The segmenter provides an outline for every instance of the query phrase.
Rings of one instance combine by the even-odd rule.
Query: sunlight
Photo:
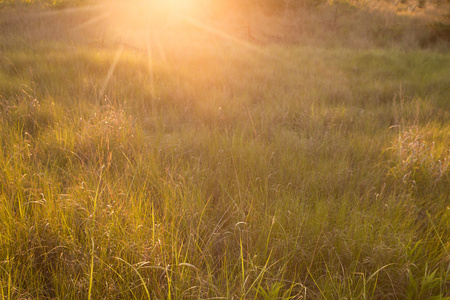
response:
[[[0,0],[0,254],[0,299],[124,299],[143,298],[176,299],[303,299],[307,298],[380,299],[406,296],[411,299],[444,299],[449,297],[450,227],[450,121],[449,116],[450,42],[447,18],[422,19],[420,14],[433,6],[444,14],[447,5],[420,0],[426,7],[409,12],[348,5],[347,1],[291,0]],[[397,4],[407,9],[409,2]]]
[[[143,50],[148,48],[148,40],[154,39],[154,36],[160,33],[167,34],[181,31],[182,19],[188,16],[193,16],[197,8],[195,0],[139,0],[125,1],[119,0],[117,1],[108,1],[103,4],[105,13],[109,15],[104,22],[109,37],[121,43],[125,43],[129,46],[136,47]],[[174,26],[178,28],[175,30],[168,29]]]
[[[257,45],[249,41],[246,36],[240,36],[230,32],[226,26],[221,26],[212,20],[207,14],[207,10],[200,6],[201,1],[195,0],[135,0],[126,2],[121,0],[105,2],[98,16],[90,19],[79,25],[76,29],[85,28],[94,24],[102,24],[105,29],[105,34],[117,47],[116,55],[104,79],[100,92],[102,98],[115,72],[117,63],[124,49],[135,49],[146,57],[148,73],[148,84],[152,98],[156,97],[158,89],[155,80],[155,69],[162,65],[166,65],[166,52],[186,51],[186,47],[200,47],[218,39],[226,41],[240,48],[256,53],[265,55],[264,51]]]
[[[207,7],[204,2],[197,0],[136,0],[128,1],[119,0],[104,2],[104,11],[108,16],[105,22],[108,36],[121,44],[145,51],[147,54],[151,54],[152,50],[158,50],[158,53],[153,53],[164,58],[165,54],[165,48],[162,44],[181,44],[185,43],[189,44],[193,42],[190,38],[192,32],[203,32],[202,37],[207,39],[216,38],[222,39],[249,50],[258,51],[258,47],[247,40],[246,36],[238,36],[230,32],[226,24],[224,27],[217,23],[215,18],[211,18],[210,12],[211,6],[210,2]],[[152,58],[149,58],[149,67],[151,70]],[[95,22],[98,20],[90,20],[89,23]],[[227,22],[222,22],[223,26]]]
[[[112,63],[104,80],[100,91],[100,97],[103,97],[106,89],[114,73],[114,71],[122,53],[124,49],[124,46],[122,45],[117,49],[115,57]]]
[[[125,26],[131,27],[136,29],[142,26],[153,29],[159,29],[164,26],[169,22],[181,17],[192,16],[199,8],[198,1],[192,0],[136,0],[132,1],[115,1],[106,3],[105,6],[111,10],[114,16],[113,21]]]
[[[167,6],[169,11],[176,14],[181,14],[183,15],[188,14],[188,15],[194,12],[194,10],[198,9],[198,3],[197,3],[193,0],[167,0],[165,2]]]

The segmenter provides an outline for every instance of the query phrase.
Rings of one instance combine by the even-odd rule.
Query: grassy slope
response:
[[[217,37],[204,42],[200,32],[176,42],[162,38],[162,53],[155,43],[153,54],[153,72],[149,72],[147,52],[125,47],[107,87],[104,80],[116,56],[117,45],[96,42],[66,42],[42,29],[43,41],[19,29],[26,25],[7,23],[0,50],[0,191],[0,294],[5,298],[126,299],[139,298],[254,298],[271,299],[303,296],[307,299],[369,298],[378,299],[422,299],[439,295],[448,296],[450,215],[448,194],[450,129],[449,119],[450,55],[429,50],[386,48],[352,50],[344,47],[312,47],[295,44],[241,45]]]

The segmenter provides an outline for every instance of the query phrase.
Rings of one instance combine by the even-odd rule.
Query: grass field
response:
[[[212,19],[166,17],[149,24],[147,19],[134,17],[143,10],[118,7],[105,11],[105,7],[84,5],[57,9],[6,3],[0,11],[0,299],[450,299],[450,113],[450,54],[447,40],[434,36],[418,13],[405,14],[369,9],[325,5],[272,15],[211,12]]]

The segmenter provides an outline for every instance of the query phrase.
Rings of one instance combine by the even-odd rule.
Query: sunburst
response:
[[[105,36],[101,38],[110,40],[112,45],[117,45],[114,58],[100,88],[100,97],[103,98],[123,51],[128,47],[140,50],[146,55],[150,89],[152,97],[156,97],[156,87],[154,66],[156,58],[166,61],[165,43],[161,40],[163,36],[165,41],[173,39],[170,43],[174,44],[187,28],[194,28],[198,31],[208,33],[204,36],[214,36],[227,41],[238,47],[257,52],[261,52],[261,48],[244,37],[234,35],[221,28],[213,25],[202,14],[201,0],[118,0],[114,1],[106,1],[99,4],[75,8],[69,8],[56,11],[40,12],[40,17],[50,16],[56,14],[72,14],[87,11],[95,15],[71,28],[72,32],[82,32],[86,35],[93,34],[92,28],[101,30]]]

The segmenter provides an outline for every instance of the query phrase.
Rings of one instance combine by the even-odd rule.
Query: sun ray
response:
[[[96,23],[108,17],[111,13],[108,11],[98,16],[92,18],[84,22],[73,28],[71,29],[74,31],[82,29],[88,26]]]
[[[150,80],[150,90],[152,98],[155,98],[156,93],[155,92],[154,72],[153,58],[152,43],[152,36],[150,36],[147,40],[146,47],[147,51],[148,65],[148,69]]]
[[[111,78],[114,72],[121,55],[124,49],[124,44],[121,44],[117,50],[116,53],[115,57],[110,67],[100,90],[100,99],[105,96],[104,94]]]
[[[156,39],[155,38],[154,43],[158,50],[159,58],[161,61],[163,65],[167,65],[167,55],[166,57],[165,51],[160,40],[161,39]]]
[[[63,14],[70,14],[89,11],[96,10],[100,10],[104,9],[105,5],[87,5],[82,7],[66,8],[58,10],[53,10],[47,11],[49,10],[35,12],[29,15],[29,17],[48,17]]]
[[[195,19],[190,17],[180,16],[182,20],[195,27],[206,32],[211,33],[219,37],[232,42],[248,49],[256,51],[261,51],[261,49],[253,44],[246,41],[233,36],[223,31],[208,25]]]
[[[190,17],[184,16],[180,16],[182,20],[189,24],[201,30],[212,34],[246,49],[253,51],[269,59],[283,63],[288,62],[289,59],[274,55],[270,52],[263,50],[266,48],[261,47],[257,44],[253,43],[241,38],[236,37],[221,30],[198,20]]]

